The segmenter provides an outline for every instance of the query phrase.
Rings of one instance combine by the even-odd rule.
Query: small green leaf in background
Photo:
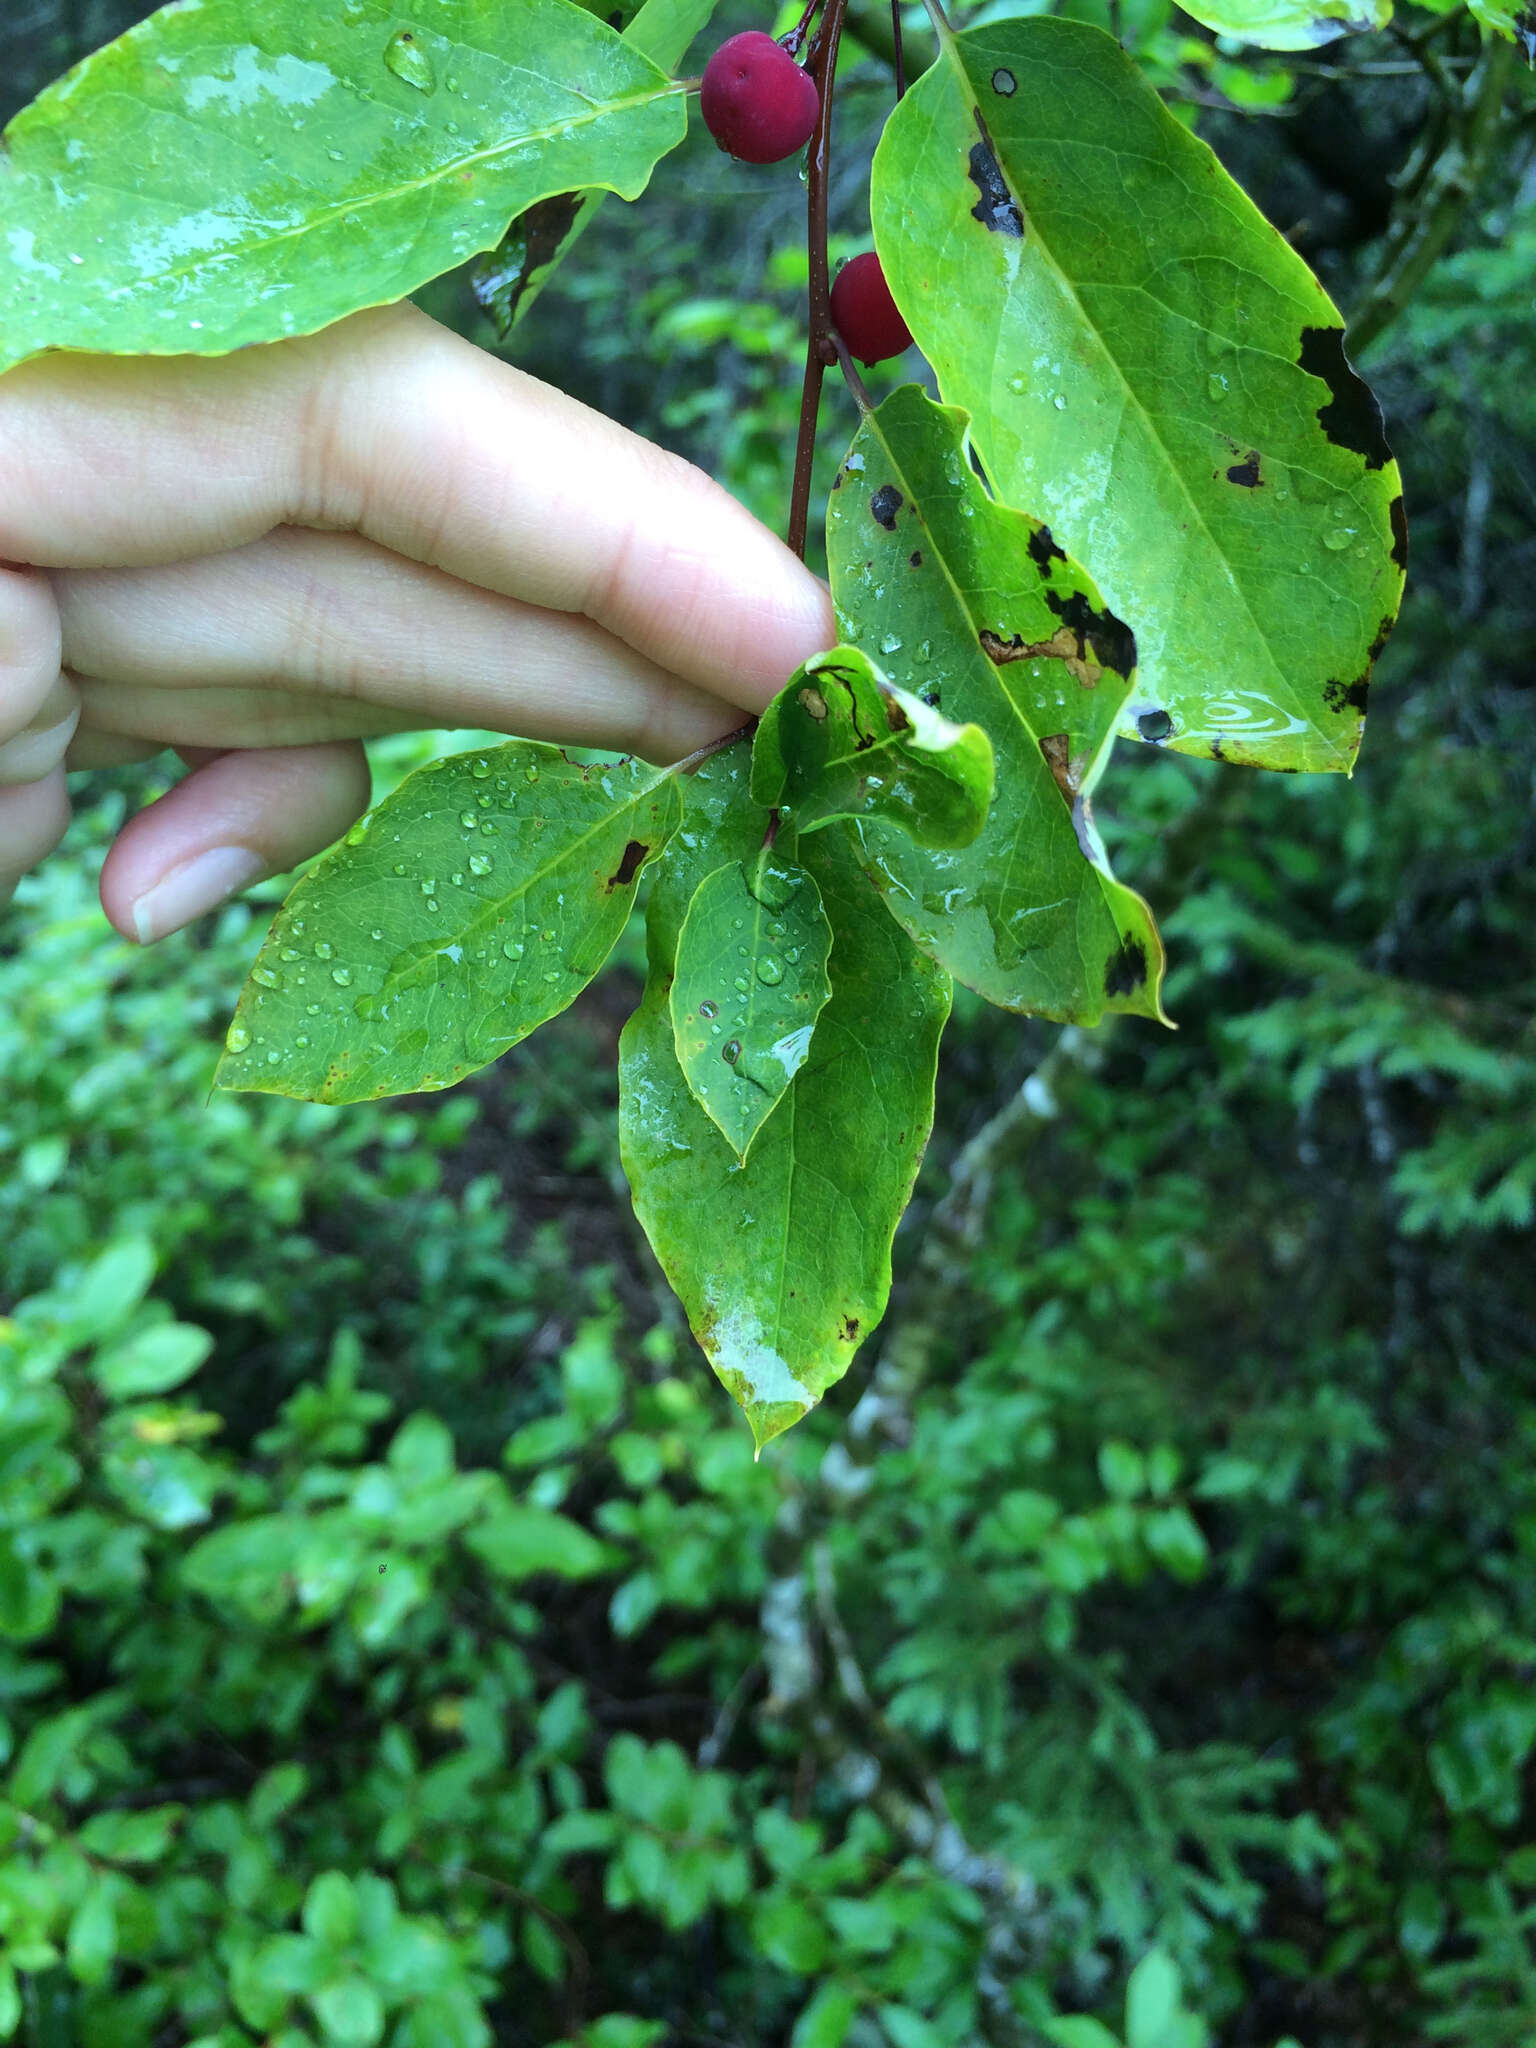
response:
[[[45,1635],[53,1626],[60,1610],[60,1592],[54,1575],[29,1551],[24,1552],[14,1533],[0,1528],[0,1638],[23,1641]]]
[[[583,765],[541,742],[517,742],[433,762],[411,775],[297,884],[274,923],[236,1008],[216,1084],[338,1103],[448,1086],[493,1060],[571,1002],[604,963],[629,916],[642,869],[667,841],[682,811],[675,778],[631,761]]]
[[[944,38],[939,58],[891,113],[875,155],[870,196],[875,238],[894,295],[947,400],[970,413],[975,444],[997,497],[1047,521],[1055,541],[1083,565],[1139,647],[1139,688],[1125,706],[1122,732],[1202,755],[1267,768],[1349,771],[1358,749],[1372,665],[1397,617],[1407,553],[1401,486],[1375,399],[1345,358],[1343,320],[1305,264],[1109,35],[1077,20],[1009,19]]]
[[[1131,1973],[1126,1994],[1126,2048],[1207,2048],[1210,2034],[1203,2020],[1183,2007],[1181,1973],[1167,1952],[1155,1949],[1143,1958]]]
[[[797,2018],[790,2039],[791,2048],[842,2048],[862,2002],[857,1992],[845,1984],[834,1980],[823,1984],[814,1994]]]
[[[494,1572],[509,1579],[521,1579],[544,1571],[571,1578],[587,1577],[604,1569],[614,1561],[615,1553],[575,1522],[552,1510],[522,1503],[507,1503],[465,1532],[464,1543]]]
[[[338,9],[301,0],[203,0],[195,7],[166,7],[87,59],[15,117],[5,132],[8,175],[0,186],[0,236],[10,253],[0,286],[0,371],[47,347],[115,353],[215,353],[314,331],[360,308],[392,303],[499,239],[510,216],[546,196],[594,185],[638,197],[658,159],[685,136],[684,98],[659,69],[591,14],[562,0],[413,0],[408,25],[379,0]]]
[[[744,1163],[696,1103],[678,1063],[669,1002],[680,931],[695,888],[723,860],[755,861],[766,816],[749,798],[749,758],[739,745],[713,757],[686,780],[687,817],[660,863],[647,910],[647,990],[620,1043],[620,1145],[637,1215],[717,1375],[746,1412],[759,1447],[799,1419],[839,1377],[884,1310],[891,1282],[891,1243],[931,1130],[938,1042],[952,1000],[949,979],[913,948],[859,871],[840,832],[812,834],[799,849],[816,882],[833,932],[830,999],[817,1022],[809,1056]]]
[[[751,863],[733,862],[706,876],[692,896],[679,938],[670,1007],[677,1057],[694,1098],[742,1159],[809,1054],[814,1026],[832,991],[826,973],[833,937],[814,878],[796,863],[765,853]]]
[[[358,1929],[358,1902],[352,1880],[343,1872],[332,1870],[320,1873],[312,1881],[306,1894],[302,1915],[305,1932],[330,1948],[344,1949],[354,1940]]]
[[[78,1840],[81,1847],[94,1856],[113,1862],[146,1863],[160,1861],[170,1847],[185,1810],[181,1805],[170,1805],[135,1811],[104,1810],[91,1816],[80,1830]]]
[[[0,1958],[0,2039],[11,2039],[20,2024],[22,2015],[22,2004],[20,1990],[14,1968],[8,1958]]]
[[[66,1941],[66,1958],[71,1974],[83,1984],[96,1985],[105,1981],[118,1949],[118,1923],[111,1881],[100,1876],[93,1878],[70,1920]]]
[[[944,850],[925,847],[877,817],[855,827],[873,879],[892,914],[920,947],[966,985],[1002,1007],[1089,1024],[1109,1009],[1161,1017],[1162,945],[1146,903],[1111,876],[1089,814],[1089,797],[1107,759],[1117,719],[1134,686],[1135,640],[1042,526],[990,499],[968,461],[964,416],[907,385],[864,418],[828,503],[827,540],[832,589],[844,633],[952,720],[973,721],[992,741],[1001,795],[972,844]]]
[[[382,2001],[373,1986],[360,1977],[346,1977],[324,1987],[311,1996],[314,2012],[328,2039],[340,2048],[373,2048],[383,2037],[385,2019]]]
[[[900,826],[922,846],[952,848],[969,845],[984,828],[996,778],[991,742],[978,725],[955,725],[916,696],[893,685],[863,650],[844,646],[814,656],[769,705],[754,737],[752,779],[753,800],[767,807],[788,806],[796,830],[807,831],[840,819],[874,818]]]
[[[195,1325],[166,1321],[142,1330],[94,1356],[91,1372],[105,1393],[119,1401],[164,1392],[180,1385],[198,1371],[213,1349],[214,1337]]]
[[[1392,17],[1394,0],[1195,0],[1183,10],[1223,37],[1256,47],[1285,51],[1301,51],[1319,48],[1347,34],[1366,33],[1385,27]]]

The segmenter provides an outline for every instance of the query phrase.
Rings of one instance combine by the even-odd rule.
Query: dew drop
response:
[[[1026,379],[1021,375],[1015,375],[1009,379],[1008,389],[1016,395],[1021,395],[1027,388]]]
[[[464,875],[462,871],[458,871],[451,874],[450,879],[453,886],[458,887],[462,887],[464,880]]]
[[[553,929],[545,928],[539,934],[541,943],[548,944],[553,942],[556,935]]]
[[[731,1038],[721,1049],[721,1057],[726,1063],[734,1065],[740,1057],[742,1048],[739,1039]]]
[[[270,1066],[274,1066],[279,1063],[281,1056],[280,1052],[276,1049],[272,1049],[267,1052],[266,1057],[266,1063]]]
[[[281,979],[277,972],[268,966],[258,965],[251,970],[251,979],[262,986],[275,989],[281,987]]]
[[[1226,395],[1228,388],[1228,379],[1222,373],[1212,372],[1207,379],[1207,395],[1213,401],[1218,401]]]
[[[407,874],[408,870],[406,864],[402,863],[395,863],[393,867],[393,871],[396,876],[403,877]]]
[[[366,815],[357,820],[345,835],[344,844],[349,847],[355,847],[363,843],[367,836],[371,822],[371,817]]]
[[[491,773],[491,767],[489,761],[483,757],[478,757],[471,765],[470,773],[473,779],[480,780],[488,779]],[[450,80],[449,84],[450,90],[454,89],[454,81]]]
[[[561,973],[557,970],[552,970],[545,973],[543,978],[546,984],[552,985],[558,983],[562,978]]]
[[[334,946],[328,941],[321,940],[316,942],[313,949],[316,957],[322,960],[330,960],[334,955]]]
[[[887,634],[880,640],[880,651],[884,654],[892,654],[901,650],[902,642],[899,636],[892,634]]]
[[[438,899],[434,896],[426,898],[425,907],[428,911],[436,912],[439,907]]]
[[[467,831],[474,829],[478,821],[475,811],[467,810],[460,814],[460,826]]]
[[[490,856],[480,853],[470,854],[468,864],[470,872],[477,876],[484,876],[491,872],[493,862]]]
[[[290,947],[283,947],[280,951],[280,958],[285,964],[298,960],[301,956],[297,949]]]
[[[421,893],[425,896],[431,896],[435,893],[437,885],[434,879],[425,879],[420,882]]]
[[[525,780],[530,784],[535,784],[539,779],[539,769],[535,765],[530,765],[525,770]]]
[[[758,979],[768,986],[774,986],[782,982],[784,971],[783,964],[773,955],[765,954],[758,961],[756,970]]]
[[[1066,400],[1064,395],[1059,393],[1053,395],[1052,402],[1055,409],[1063,412],[1066,408]]]
[[[497,835],[498,828],[494,822],[488,820],[481,822],[479,829],[481,836],[490,838]]]
[[[250,1034],[245,1027],[239,1024],[230,1024],[225,1037],[225,1046],[230,1053],[237,1054],[245,1051],[250,1043]]]
[[[1331,529],[1323,535],[1323,545],[1331,551],[1338,552],[1348,549],[1352,545],[1354,537],[1353,529]]]
[[[413,30],[401,29],[392,36],[384,50],[384,63],[389,70],[407,84],[425,93],[433,92],[436,81],[435,68],[430,57],[417,40]]]
[[[522,958],[525,950],[523,943],[513,939],[509,939],[504,942],[501,950],[504,957],[510,961],[514,961]]]
[[[712,1019],[718,1015],[718,1005],[712,1001],[706,1000],[699,1004],[699,1015],[707,1019]]]
[[[332,148],[326,151],[331,161],[339,163],[345,161],[345,154],[341,149]]]
[[[748,994],[750,984],[745,976],[740,975],[734,978],[733,985],[738,994]]]
[[[370,937],[375,941],[381,941],[384,936],[383,928],[373,928],[370,933]]]
[[[312,1003],[306,1006],[306,1014],[313,1016],[319,1015],[321,1010],[321,1005]]]
[[[352,977],[350,969],[344,965],[338,965],[332,969],[331,976],[332,981],[338,986],[345,987],[350,985]]]

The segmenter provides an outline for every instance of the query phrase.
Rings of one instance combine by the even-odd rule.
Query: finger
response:
[[[101,899],[108,918],[123,936],[147,944],[185,925],[266,874],[285,871],[336,841],[368,806],[370,776],[360,744],[340,744],[199,755],[189,750],[194,770],[167,794],[128,822],[109,851],[101,876]]]
[[[40,780],[63,762],[81,718],[80,694],[63,675],[57,675],[27,725],[0,746],[0,787]]]
[[[165,746],[206,748],[214,751],[304,746],[422,728],[422,715],[398,712],[356,700],[306,697],[297,693],[256,688],[201,689],[128,686],[77,677],[82,707],[81,734],[103,734],[160,752]]]
[[[20,734],[36,737],[37,720],[43,719],[42,731],[65,716],[54,697],[60,674],[60,624],[49,579],[32,569],[0,563],[0,759],[4,759],[4,748]],[[7,774],[5,781],[32,779],[24,775]],[[39,772],[47,773],[55,763],[49,760]]]
[[[139,740],[111,732],[91,730],[82,725],[71,742],[65,758],[66,772],[75,773],[138,764],[154,759],[165,750],[159,742]]]
[[[62,765],[40,779],[0,789],[0,907],[9,902],[20,879],[58,844],[69,824],[71,816]]]
[[[286,528],[231,551],[160,567],[56,573],[68,668],[119,692],[238,691],[318,694],[336,732],[335,712],[352,700],[409,714],[409,723],[481,727],[572,744],[610,746],[660,761],[677,759],[738,723],[717,697],[684,683],[590,620],[525,604],[414,562],[358,536]],[[323,736],[281,728],[192,731],[176,722],[147,728],[139,711],[106,713],[118,728],[239,745]],[[86,697],[92,720],[105,715],[100,689]]]
[[[408,306],[364,312],[313,337],[239,351],[226,358],[90,358],[60,354],[23,365],[0,380],[0,555],[57,567],[155,563],[239,545],[282,523],[361,532],[391,550],[502,595],[591,617],[659,666],[744,708],[760,708],[802,658],[836,638],[828,594],[781,542],[700,471],[457,337]]]

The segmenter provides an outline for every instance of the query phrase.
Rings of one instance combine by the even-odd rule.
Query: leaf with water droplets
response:
[[[691,899],[679,938],[670,1009],[678,1060],[694,1097],[744,1161],[755,1137],[808,1057],[816,1020],[832,992],[826,975],[832,935],[814,878],[799,864],[762,852],[753,863],[733,862],[706,876]]]
[[[643,867],[664,847],[682,812],[675,777],[631,761],[580,765],[550,745],[518,741],[430,763],[410,776],[297,885],[277,917],[242,993],[215,1084],[336,1103],[448,1087],[496,1058],[570,1003],[607,959],[631,910]]]
[[[765,710],[753,742],[753,798],[767,807],[787,807],[797,830],[806,832],[842,819],[879,819],[899,826],[922,846],[957,849],[974,841],[986,822],[994,787],[994,753],[986,733],[976,724],[956,725],[915,695],[893,685],[863,650],[847,645],[813,656]],[[902,645],[897,635],[885,634],[895,651]]]
[[[360,308],[395,302],[477,252],[495,247],[511,215],[577,187],[603,187],[633,199],[686,129],[684,96],[657,65],[590,12],[561,0],[413,0],[405,19],[373,1],[344,9],[303,0],[200,0],[196,6],[166,7],[88,58],[16,116],[5,132],[0,181],[0,371],[47,347],[134,354],[213,353],[314,331]]]
[[[1146,902],[1110,875],[1088,804],[1134,682],[1135,640],[1040,524],[991,500],[965,458],[965,418],[909,385],[892,394],[861,426],[827,511],[828,556],[834,597],[850,639],[876,629],[856,624],[872,585],[885,587],[877,622],[913,651],[906,677],[956,719],[973,720],[989,734],[997,756],[998,794],[979,836],[963,847],[927,848],[878,817],[855,826],[871,873],[896,918],[918,943],[962,982],[1002,1007],[1088,1024],[1110,1009],[1159,1017],[1163,950]]]
[[[1313,51],[1347,34],[1378,31],[1392,19],[1393,0],[1190,0],[1184,11],[1219,34],[1251,46],[1282,51]]]
[[[937,1049],[952,994],[949,978],[915,950],[863,878],[842,831],[814,834],[798,852],[815,881],[834,936],[829,971],[832,995],[817,1021],[808,1057],[759,1133],[744,1164],[697,1102],[678,1063],[670,1000],[682,927],[698,885],[723,862],[740,862],[753,871],[766,817],[750,799],[748,752],[740,744],[705,763],[685,784],[686,817],[659,864],[647,911],[648,977],[643,1001],[623,1032],[620,1049],[620,1145],[638,1216],[716,1374],[746,1412],[759,1446],[792,1425],[838,1380],[883,1313],[890,1287],[892,1237],[911,1191],[932,1122]]]
[[[1041,517],[1137,637],[1140,689],[1125,705],[1120,731],[1191,753],[1272,769],[1349,771],[1358,749],[1371,668],[1391,629],[1401,597],[1407,537],[1399,478],[1375,398],[1346,358],[1343,321],[1312,273],[1110,35],[1078,20],[1015,17],[942,37],[940,55],[889,116],[874,158],[870,193],[874,236],[892,292],[947,401],[966,410],[981,463],[998,498]]]

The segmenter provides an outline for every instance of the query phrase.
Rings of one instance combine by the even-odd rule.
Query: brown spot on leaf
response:
[[[878,524],[888,531],[894,531],[897,515],[904,501],[903,494],[892,484],[885,484],[873,493],[869,502],[869,508],[872,516]]]
[[[1044,593],[1048,606],[1076,636],[1081,657],[1091,651],[1098,664],[1122,676],[1128,676],[1136,666],[1138,658],[1136,640],[1129,627],[1107,609],[1095,610],[1080,590],[1063,597],[1050,589]]]
[[[1004,179],[983,117],[978,107],[974,112],[982,139],[970,150],[968,175],[978,190],[979,198],[971,213],[988,231],[1020,238],[1025,234],[1022,214]]]
[[[1393,501],[1389,509],[1389,517],[1393,539],[1391,558],[1395,565],[1405,573],[1408,565],[1408,531],[1404,498],[1399,494]]]
[[[811,685],[807,685],[798,692],[797,701],[812,719],[818,722],[824,721],[827,717],[829,708],[822,692]]]
[[[632,840],[626,844],[619,866],[606,885],[609,892],[618,887],[626,887],[633,881],[650,850],[648,843]]]
[[[1021,660],[1046,659],[1063,661],[1078,684],[1086,688],[1094,688],[1102,671],[1101,665],[1086,659],[1087,650],[1070,627],[1062,626],[1049,640],[1026,643],[1020,634],[1007,641],[989,629],[983,629],[979,635],[980,646],[995,665],[1002,666]]]
[[[1050,768],[1058,789],[1070,808],[1075,801],[1080,788],[1082,764],[1081,760],[1073,761],[1070,752],[1070,735],[1065,732],[1041,737],[1038,743],[1042,754]]]
[[[911,721],[894,693],[882,691],[882,697],[888,729],[894,733],[900,733],[910,729]]]
[[[1317,417],[1326,437],[1332,444],[1363,456],[1368,470],[1381,470],[1392,458],[1385,434],[1383,416],[1374,395],[1349,362],[1344,351],[1343,327],[1307,327],[1302,330],[1298,363],[1303,371],[1326,382],[1330,392],[1330,401],[1318,408]]]
[[[842,1318],[839,1333],[842,1339],[847,1342],[854,1342],[857,1338],[861,1327],[859,1319],[846,1315]]]
[[[1243,459],[1227,468],[1226,475],[1228,481],[1245,488],[1260,487],[1263,481],[1260,470],[1260,453],[1255,449],[1250,449]]]
[[[916,569],[922,566],[923,557],[920,550],[913,550],[909,557],[909,565]]]
[[[1125,937],[1106,963],[1104,977],[1104,991],[1106,996],[1112,998],[1130,995],[1146,982],[1148,970],[1145,948],[1137,938]]]

